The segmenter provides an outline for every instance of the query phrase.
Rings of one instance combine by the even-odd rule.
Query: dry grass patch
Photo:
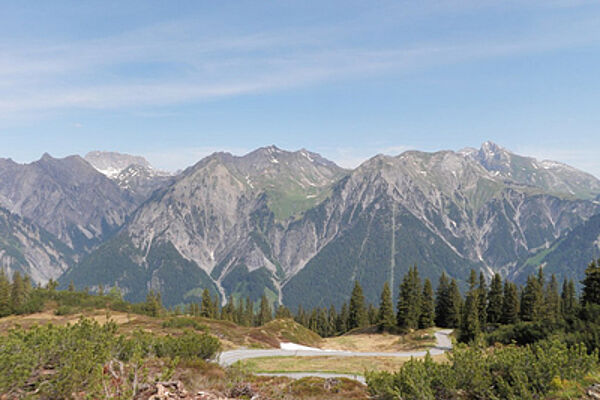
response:
[[[361,375],[366,371],[385,371],[392,372],[398,370],[411,357],[347,357],[325,356],[312,356],[310,357],[268,357],[256,358],[240,361],[242,366],[253,372],[260,373],[308,372],[320,372]],[[439,362],[445,362],[447,359],[445,355],[437,355],[432,358]]]
[[[402,335],[391,334],[387,333],[353,333],[335,337],[323,339],[320,347],[326,349],[361,352],[397,352],[421,350],[433,347],[435,343],[434,329],[427,329],[417,331]]]

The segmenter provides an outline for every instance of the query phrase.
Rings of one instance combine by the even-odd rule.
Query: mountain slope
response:
[[[116,238],[105,245],[109,247],[121,242],[125,243],[129,260],[136,265],[144,265],[151,250],[157,246],[172,246],[177,250],[178,256],[195,263],[204,273],[211,274],[218,284],[239,265],[243,265],[249,274],[256,275],[255,270],[264,269],[268,277],[278,271],[278,266],[261,249],[261,232],[278,235],[279,228],[262,230],[261,224],[281,227],[300,217],[303,210],[326,196],[331,186],[345,171],[315,154],[302,150],[298,152],[285,152],[273,147],[258,150],[243,157],[237,157],[224,153],[218,153],[206,158],[180,174],[170,186],[156,192],[133,216],[123,231],[128,240]],[[83,272],[77,275],[70,271],[63,280],[73,279],[78,286],[94,285],[92,274]],[[100,261],[83,262],[72,270],[90,271],[103,268]],[[123,281],[122,275],[107,274],[115,283]],[[303,196],[304,202],[289,200]],[[242,287],[237,295],[248,294]],[[276,213],[285,220],[276,222]],[[252,289],[252,298],[261,294]],[[200,288],[207,286],[202,282],[196,281]],[[221,288],[221,296],[225,296],[225,290]],[[264,271],[259,279],[264,281]],[[165,285],[164,292],[171,289]]]
[[[547,248],[540,251],[526,260],[512,278],[520,282],[525,280],[527,275],[534,272],[541,265],[545,273],[549,275],[556,274],[559,280],[565,279],[572,279],[578,284],[583,277],[585,269],[590,262],[600,257],[600,214],[592,217],[584,223],[576,227],[566,235],[558,239]]]
[[[130,193],[137,205],[145,201],[155,191],[170,184],[173,180],[172,174],[152,168],[152,166],[144,157],[112,152],[93,151],[85,154],[85,160],[91,164],[95,169],[108,177],[118,184],[122,189]]]
[[[72,156],[62,159],[54,159],[46,153],[40,160],[29,164],[18,164],[10,160],[0,159],[0,205],[13,213],[24,216],[50,232],[79,254],[90,250],[109,236],[124,223],[127,217],[135,208],[135,201],[128,193],[122,190],[112,181],[96,170],[79,156]]]
[[[515,275],[522,261],[562,237],[600,211],[599,204],[560,191],[560,186],[548,189],[547,180],[512,179],[513,172],[500,172],[467,152],[406,152],[396,157],[376,156],[353,171],[346,171],[308,151],[288,152],[272,146],[259,149],[240,158],[221,152],[205,158],[176,177],[172,184],[155,192],[132,216],[121,233],[68,272],[62,279],[63,286],[71,279],[79,286],[94,286],[101,278],[103,285],[124,287],[130,298],[141,298],[149,288],[177,294],[169,299],[170,305],[182,302],[205,287],[219,291],[221,299],[230,294],[237,298],[248,296],[255,301],[264,293],[274,302],[281,301],[290,306],[340,304],[349,293],[354,279],[361,280],[368,301],[376,302],[383,281],[391,279],[394,287],[411,264],[417,263],[425,276],[435,281],[443,271],[458,279],[466,279],[470,268],[480,269],[489,274],[499,270],[505,276]],[[161,271],[154,274],[155,248],[163,255]],[[197,268],[203,274],[190,276],[192,268]],[[109,263],[104,260],[117,253]]]
[[[514,154],[492,142],[485,142],[479,150],[473,149],[463,149],[461,153],[475,160],[488,170],[500,176],[513,181],[543,189],[547,193],[572,196],[576,198],[591,200],[600,194],[600,181],[592,175],[576,169],[565,164],[550,160],[539,161],[533,158]]]
[[[26,220],[16,215],[9,213],[6,209],[0,208],[0,269],[4,270],[10,277],[16,271],[26,274],[36,283],[43,284],[50,279],[57,279],[68,267],[73,261],[73,254],[71,250],[45,230]]]

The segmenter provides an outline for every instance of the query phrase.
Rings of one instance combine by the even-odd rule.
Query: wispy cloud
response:
[[[600,42],[600,19],[591,16],[578,20],[544,26],[532,33],[480,40],[475,37],[446,39],[442,37],[424,42],[394,41],[378,46],[356,43],[351,39],[358,28],[346,24],[283,29],[260,32],[239,32],[221,36],[199,29],[195,21],[173,21],[146,27],[110,37],[61,43],[10,43],[0,40],[0,119],[40,112],[65,109],[138,109],[149,106],[160,106],[281,90],[323,82],[390,73],[401,74],[429,67],[482,59],[553,50],[585,44]],[[476,2],[465,2],[474,7]],[[556,6],[565,6],[559,0]]]

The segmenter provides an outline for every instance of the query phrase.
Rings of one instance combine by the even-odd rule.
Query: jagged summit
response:
[[[117,175],[123,170],[131,165],[139,165],[147,168],[152,169],[151,165],[144,157],[125,154],[117,152],[101,151],[93,151],[86,154],[84,158],[87,161],[100,172],[111,178],[115,177]]]

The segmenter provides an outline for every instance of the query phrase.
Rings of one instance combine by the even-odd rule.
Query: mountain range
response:
[[[149,290],[158,290],[168,306],[198,301],[205,287],[224,302],[228,296],[257,300],[265,293],[271,301],[293,307],[338,306],[349,297],[354,280],[360,280],[368,301],[376,302],[383,283],[389,280],[395,296],[399,282],[410,266],[417,264],[421,274],[436,283],[442,271],[464,283],[471,268],[483,271],[489,278],[495,271],[518,283],[539,266],[559,276],[580,279],[587,264],[600,254],[600,179],[564,164],[517,155],[489,141],[477,149],[434,152],[407,151],[397,156],[376,155],[351,171],[304,149],[290,153],[273,146],[261,148],[240,157],[225,153],[215,153],[176,175],[156,170],[144,158],[116,153],[97,152],[57,159],[45,154],[40,160],[26,165],[0,158],[0,265],[11,272],[20,269],[38,283],[57,278],[63,287],[72,282],[79,288],[118,287],[129,301],[142,301]]]

